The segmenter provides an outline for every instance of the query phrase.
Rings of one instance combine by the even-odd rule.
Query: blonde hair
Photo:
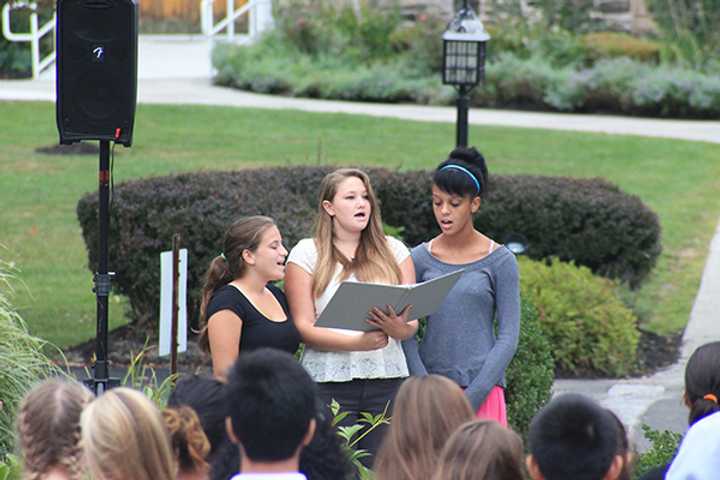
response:
[[[37,385],[26,394],[20,405],[17,421],[18,437],[23,460],[23,478],[29,480],[38,480],[53,467],[65,467],[71,480],[81,480],[83,472],[80,419],[83,408],[94,398],[90,391],[77,382],[51,379]]]
[[[233,222],[225,233],[223,243],[223,251],[212,260],[205,275],[205,279],[202,291],[199,318],[201,329],[198,342],[203,351],[209,352],[210,348],[207,328],[208,328],[206,313],[209,302],[216,289],[236,279],[240,278],[246,273],[247,267],[243,259],[244,250],[256,251],[260,244],[263,234],[271,227],[276,225],[272,218],[264,216],[256,215],[241,218]]]
[[[167,431],[160,413],[153,403],[141,393],[130,389],[121,387],[109,390],[89,404],[84,411],[81,418],[83,449],[91,476],[96,480],[174,480],[177,470]]]
[[[382,282],[394,284],[400,283],[401,277],[400,269],[393,255],[383,231],[381,216],[378,202],[368,176],[362,170],[347,168],[335,171],[325,176],[320,185],[319,208],[315,223],[314,240],[318,252],[317,269],[313,278],[313,292],[316,298],[321,295],[333,278],[338,262],[342,267],[341,280],[345,280],[354,272],[359,280]],[[371,209],[368,225],[361,233],[361,237],[354,260],[350,262],[333,244],[333,217],[328,214],[323,206],[324,201],[332,202],[337,193],[339,185],[345,180],[353,177],[361,180],[366,190]]]
[[[423,377],[409,377],[402,385],[396,397],[391,425],[374,464],[377,480],[417,480],[430,479],[443,447],[454,430],[462,424],[473,418],[473,412],[470,404],[463,391],[457,384],[445,377],[437,375],[430,375]]]
[[[492,420],[475,420],[462,425],[450,438],[442,452],[432,480],[524,480],[524,472],[523,446],[521,438],[513,431],[504,427]]]
[[[200,470],[205,470],[209,467],[206,459],[210,451],[210,444],[195,411],[191,407],[185,406],[166,408],[162,413],[164,421],[170,435],[172,447],[176,457],[180,471],[189,472]]]

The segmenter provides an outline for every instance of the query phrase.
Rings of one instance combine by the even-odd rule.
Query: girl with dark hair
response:
[[[411,372],[415,375],[438,374],[448,377],[464,389],[477,416],[493,419],[507,427],[507,419],[504,395],[504,374],[517,349],[520,321],[520,306],[517,261],[509,250],[476,229],[473,223],[473,216],[479,209],[488,189],[488,172],[483,156],[473,148],[457,148],[433,173],[432,194],[433,211],[441,233],[430,241],[423,243],[411,250],[418,283],[461,269],[465,271],[435,314],[429,316],[423,340],[419,346],[415,337],[405,340],[404,346]]]
[[[690,357],[685,369],[685,392],[683,398],[685,404],[689,409],[688,423],[691,431],[693,426],[705,418],[720,412],[720,341],[705,344],[697,348]],[[684,439],[680,452],[685,453],[685,457],[672,464],[675,469],[673,478],[691,478],[682,476],[683,472],[689,471],[693,462],[697,463],[698,458],[692,458],[689,454],[692,442],[686,444]],[[642,476],[640,480],[654,480],[659,479],[670,478],[670,465],[664,465],[651,470]],[[694,435],[702,441],[702,435]],[[698,471],[702,471],[702,465],[698,465]],[[703,478],[701,475],[693,478]]]
[[[213,259],[207,271],[205,284],[203,288],[200,312],[201,325],[200,345],[211,353],[214,376],[223,380],[227,371],[241,352],[254,350],[263,347],[272,347],[293,354],[298,348],[300,338],[291,316],[284,292],[269,283],[284,278],[285,269],[284,262],[288,252],[283,246],[280,232],[271,217],[253,216],[239,219],[231,225],[225,234],[223,252]]]

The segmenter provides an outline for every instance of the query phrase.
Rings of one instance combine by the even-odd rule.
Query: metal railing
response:
[[[227,38],[231,41],[236,36],[235,25],[236,20],[245,15],[248,15],[248,30],[247,35],[250,41],[254,40],[258,37],[265,31],[271,28],[273,24],[272,9],[272,0],[250,0],[239,8],[235,10],[235,0],[226,0],[226,16],[218,22],[214,24],[214,17],[213,8],[214,0],[201,0],[201,30],[204,35],[212,37],[224,30]]]
[[[50,20],[41,27],[39,27],[37,8],[37,3],[15,2],[5,4],[2,9],[2,31],[4,36],[8,41],[15,42],[30,42],[31,48],[32,73],[33,79],[37,79],[42,71],[54,62],[56,58],[55,30],[56,20],[55,12]],[[10,18],[11,10],[30,10],[30,33],[18,33],[12,32]],[[41,58],[40,47],[40,39],[50,32],[53,32],[53,47],[51,52],[43,58]]]

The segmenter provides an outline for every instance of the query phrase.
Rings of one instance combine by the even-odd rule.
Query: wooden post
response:
[[[179,307],[178,303],[179,287],[179,253],[180,235],[176,233],[173,237],[172,248],[172,277],[173,281],[172,288],[172,301],[171,324],[171,374],[174,375],[177,373],[177,361],[178,345],[177,341],[178,331],[178,321]]]

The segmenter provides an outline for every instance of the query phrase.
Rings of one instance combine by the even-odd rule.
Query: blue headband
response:
[[[481,191],[481,187],[479,182],[475,175],[470,171],[464,167],[454,164],[448,164],[440,169],[439,171],[443,171],[448,169],[452,169],[457,170],[463,172],[468,175],[475,185],[478,195]]]

